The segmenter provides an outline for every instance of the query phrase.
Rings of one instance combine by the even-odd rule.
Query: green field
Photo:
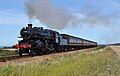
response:
[[[0,49],[0,57],[6,57],[16,55],[18,54],[14,51],[4,50]]]
[[[113,51],[110,47],[106,47],[105,49],[102,48],[98,48],[93,50],[92,52],[88,53],[86,52],[70,54],[71,55],[55,56],[50,56],[49,58],[41,59],[34,60],[23,63],[19,63],[6,65],[0,67],[0,76],[120,76],[120,60],[116,54]],[[101,50],[103,49],[103,51],[97,52],[97,51]]]

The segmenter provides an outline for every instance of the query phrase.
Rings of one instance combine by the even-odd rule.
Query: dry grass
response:
[[[107,47],[108,48],[103,49],[104,51],[92,53],[76,53],[68,55],[59,56],[55,56],[47,58],[42,60],[40,59],[31,61],[21,65],[17,64],[11,64],[0,67],[0,76],[120,76],[120,60],[119,60],[117,55],[115,54],[111,48]],[[103,48],[95,50],[94,51],[102,50],[101,49]]]

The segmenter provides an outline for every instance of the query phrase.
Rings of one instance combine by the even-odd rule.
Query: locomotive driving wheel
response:
[[[29,51],[29,55],[32,56],[33,56],[33,50],[31,48]]]
[[[18,52],[19,56],[22,56],[22,53],[23,49],[19,49]]]

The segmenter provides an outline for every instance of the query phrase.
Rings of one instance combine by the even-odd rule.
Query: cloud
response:
[[[118,18],[116,13],[108,14],[103,14],[102,15],[101,10],[95,8],[91,8],[89,5],[89,7],[85,7],[83,8],[87,10],[83,10],[78,13],[73,14],[76,16],[76,20],[75,18],[72,22],[72,24],[75,24],[79,26],[80,25],[88,26],[88,28],[91,27],[102,27],[100,26],[107,28],[113,28],[111,27],[115,24],[113,23],[116,22],[117,18]]]
[[[110,0],[113,4],[120,7],[120,1],[118,0]]]
[[[28,20],[27,16],[23,13],[16,11],[12,9],[7,9],[3,10],[0,10],[0,25],[13,25],[24,24],[28,22],[27,20]]]
[[[105,43],[109,44],[112,43],[110,44],[115,43],[120,43],[120,37],[119,39],[120,35],[120,34],[116,32],[113,32],[109,34],[107,33],[102,35],[100,39],[99,40],[104,42]]]

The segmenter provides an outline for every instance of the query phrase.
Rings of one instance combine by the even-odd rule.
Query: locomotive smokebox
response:
[[[32,24],[28,24],[28,28],[31,29],[32,29]]]

